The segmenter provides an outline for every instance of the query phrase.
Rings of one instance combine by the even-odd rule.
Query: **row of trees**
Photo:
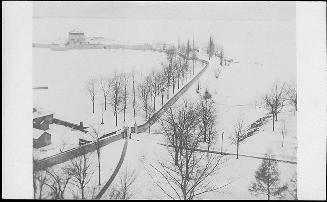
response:
[[[227,185],[218,186],[209,179],[217,173],[219,167],[222,163],[222,158],[218,155],[197,151],[200,147],[201,143],[205,142],[208,146],[212,145],[216,137],[216,116],[217,116],[213,101],[209,92],[207,90],[204,95],[201,95],[201,98],[193,102],[185,100],[179,105],[169,109],[165,115],[161,120],[161,124],[169,146],[167,148],[170,154],[169,160],[160,160],[155,164],[150,164],[149,172],[152,177],[159,175],[161,180],[156,181],[156,185],[162,190],[165,195],[172,199],[195,199],[206,193],[218,190]]]
[[[66,194],[67,190],[71,191],[69,199],[95,199],[100,187],[93,184],[91,180],[94,175],[95,167],[92,162],[91,154],[85,154],[72,160],[67,164],[59,169],[49,168],[37,172],[34,166],[33,178],[34,198],[37,199],[65,199],[70,194]],[[108,190],[106,197],[108,199],[130,199],[133,193],[132,190],[132,185],[136,179],[136,175],[135,171],[130,172],[126,170],[117,182],[112,189]]]
[[[167,59],[167,63],[163,63],[160,71],[153,70],[150,74],[141,79],[136,79],[136,75],[134,71],[130,74],[126,73],[119,73],[115,72],[112,77],[107,77],[97,78],[93,77],[88,80],[86,84],[86,90],[88,93],[89,98],[92,103],[92,112],[95,113],[95,101],[97,96],[99,95],[103,98],[102,106],[102,110],[105,111],[110,107],[114,114],[116,121],[116,127],[118,123],[118,114],[123,111],[124,117],[124,123],[126,120],[126,114],[129,102],[131,99],[134,116],[134,121],[135,119],[137,110],[139,109],[144,112],[144,116],[147,120],[152,113],[156,111],[156,98],[161,96],[161,107],[164,103],[165,94],[167,101],[170,97],[170,90],[174,94],[176,90],[180,89],[183,83],[187,82],[188,78],[195,74],[195,57],[188,57],[191,53],[190,44],[186,50],[186,53],[182,47],[181,51],[172,47],[166,50]],[[189,63],[189,59],[193,59],[193,67],[191,70]]]
[[[218,46],[217,43],[216,45],[212,36],[210,36],[207,48],[207,53],[209,60],[214,56],[218,57],[220,59],[220,63],[221,67],[223,64],[224,59],[226,64],[224,49],[222,46]]]
[[[272,129],[275,130],[275,121],[278,121],[278,115],[281,111],[287,102],[288,103],[295,108],[293,109],[297,112],[297,92],[295,84],[291,83],[285,83],[285,82],[281,84],[277,82],[272,86],[272,87],[268,93],[263,97],[264,105],[264,106],[272,116],[273,124]]]
[[[104,100],[101,102],[102,112],[107,110],[109,104],[113,112],[116,119],[116,127],[118,122],[118,113],[122,111],[124,112],[124,123],[125,121],[125,116],[127,107],[128,93],[127,89],[129,84],[128,81],[129,75],[125,73],[119,73],[115,72],[112,77],[107,77],[97,78],[93,77],[88,80],[86,84],[86,90],[92,103],[92,113],[95,113],[95,99],[98,94],[102,95]]]
[[[273,124],[272,128],[274,132],[275,128],[275,121],[277,121],[277,116],[282,110],[286,103],[289,103],[293,107],[296,112],[297,110],[297,97],[296,86],[291,83],[287,84],[286,82],[281,85],[276,82],[270,92],[265,95],[263,99],[265,108],[267,109],[272,116]],[[245,140],[244,135],[246,135],[247,127],[246,127],[242,118],[240,118],[235,122],[234,127],[233,135],[230,139],[232,144],[236,146],[236,157],[238,160],[239,148],[240,144],[244,143]],[[282,137],[282,147],[284,147],[284,140],[287,133],[287,129],[284,120],[280,130]]]

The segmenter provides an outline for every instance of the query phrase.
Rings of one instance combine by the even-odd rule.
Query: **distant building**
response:
[[[37,149],[48,145],[51,144],[51,134],[50,134],[47,132],[43,130],[33,128],[33,148],[35,148]]]
[[[75,30],[70,31],[69,34],[68,41],[68,45],[74,46],[77,45],[81,45],[86,43],[86,41],[85,37],[84,32],[75,29]]]

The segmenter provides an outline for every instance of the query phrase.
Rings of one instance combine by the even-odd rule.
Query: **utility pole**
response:
[[[221,149],[221,154],[223,150],[223,138],[224,132],[222,132],[222,136]]]

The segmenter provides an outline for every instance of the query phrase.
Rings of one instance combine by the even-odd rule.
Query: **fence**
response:
[[[86,133],[88,131],[84,130],[88,127],[83,127],[82,125],[76,124],[69,122],[65,121],[55,118],[53,118],[53,123],[60,125],[62,125],[73,129],[82,131],[82,132]]]
[[[39,160],[37,160],[33,163],[35,163],[36,171],[38,170],[42,170],[48,167],[50,167],[57,164],[63,163],[69,160],[77,157],[87,153],[92,152],[96,150],[96,144],[97,143],[94,142],[87,144],[66,151],[50,157]],[[104,138],[99,140],[100,147],[102,147],[114,142],[123,138],[124,132],[120,132],[122,133]]]
[[[208,67],[208,62],[204,60],[199,59],[198,61],[202,62],[203,63],[207,65],[187,84],[173,97],[159,110],[155,113],[153,115],[148,121],[141,125],[137,126],[137,133],[140,133],[144,132],[153,124],[165,113],[167,109],[173,105],[191,86],[194,82],[198,80],[199,78],[205,71]],[[134,126],[133,128],[132,126],[131,131],[135,131]]]

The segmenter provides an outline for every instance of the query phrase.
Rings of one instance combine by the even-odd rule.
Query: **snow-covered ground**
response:
[[[121,41],[134,43],[164,41],[177,44],[178,37],[184,42],[188,39],[195,38],[197,44],[202,47],[206,46],[211,34],[218,44],[223,44],[226,56],[239,62],[226,67],[220,67],[217,59],[211,59],[209,68],[200,80],[201,93],[207,88],[215,100],[218,113],[218,124],[219,136],[212,149],[220,151],[221,145],[221,133],[224,132],[223,152],[236,152],[236,147],[230,144],[229,138],[232,134],[233,125],[237,119],[241,117],[247,126],[267,113],[261,106],[261,98],[275,80],[288,81],[296,77],[295,38],[295,23],[291,21],[280,22],[270,21],[212,21],[204,22],[200,21],[150,20],[133,20],[81,19],[35,19],[34,42],[52,41],[57,38],[65,38],[70,30],[77,27],[83,30],[88,37],[101,36],[113,41]],[[59,52],[33,48],[34,72],[33,85],[47,85],[50,89],[35,91],[34,100],[36,104],[55,112],[66,120],[78,123],[81,121],[101,123],[101,109],[97,100],[95,116],[91,114],[92,104],[86,93],[84,83],[91,76],[101,76],[111,74],[115,69],[119,71],[130,71],[133,67],[138,72],[144,73],[151,71],[153,67],[160,67],[166,56],[160,53],[120,50],[74,50]],[[167,158],[168,154],[165,147],[157,144],[165,142],[164,137],[160,134],[153,134],[161,131],[157,123],[152,129],[152,135],[147,133],[134,135],[128,146],[126,156],[122,167],[113,184],[117,183],[124,170],[137,170],[137,179],[133,187],[135,194],[133,198],[140,199],[167,198],[154,183],[143,164]],[[261,156],[270,149],[278,159],[296,161],[296,115],[288,107],[280,113],[273,133],[271,119],[261,128],[259,132],[246,140],[240,147],[240,153]],[[236,158],[232,156],[227,158],[218,175],[211,180],[224,184],[228,181],[234,182],[226,188],[223,193],[208,193],[205,198],[216,199],[258,199],[248,192],[248,188],[261,161],[262,160],[245,157]],[[103,148],[102,159],[103,183],[108,179],[119,159],[123,143],[122,139]],[[283,181],[287,181],[296,171],[296,164],[290,164],[279,162]],[[104,121],[108,131],[113,128],[114,120],[112,111],[108,110],[104,115]],[[285,137],[284,147],[281,147],[281,138],[280,130],[284,120],[288,131]],[[189,99],[199,96],[195,93],[196,83],[183,97]],[[218,67],[222,69],[219,79],[214,78]],[[123,120],[121,113],[119,119]],[[95,183],[98,178],[94,177]]]
[[[273,80],[269,79],[264,79],[260,80],[262,75],[266,73],[262,66],[250,65],[233,64],[227,67],[223,67],[219,79],[215,78],[215,68],[218,68],[217,60],[210,61],[210,67],[206,73],[201,78],[200,84],[202,93],[207,88],[213,95],[218,111],[218,130],[220,131],[216,143],[211,149],[221,151],[221,132],[224,131],[224,136],[223,151],[226,152],[236,153],[236,146],[231,144],[229,137],[232,135],[233,123],[241,116],[247,126],[262,117],[267,113],[261,105],[260,100],[262,96],[270,86]],[[133,187],[134,199],[167,198],[159,188],[155,185],[154,181],[149,174],[150,173],[146,166],[159,160],[165,159],[169,155],[166,148],[157,143],[166,143],[165,137],[161,134],[154,134],[161,130],[157,123],[153,128],[152,133],[135,134],[129,142],[126,156],[121,171],[117,176],[114,182],[118,181],[124,170],[131,172],[135,169],[137,173],[137,179]],[[272,131],[272,122],[271,118],[256,134],[248,138],[245,142],[240,145],[239,153],[253,156],[262,157],[269,151],[272,151],[276,158],[281,160],[296,161],[297,138],[296,133],[296,114],[291,107],[286,106],[283,111],[279,114],[275,127],[275,132]],[[224,156],[225,162],[220,169],[218,174],[212,178],[212,181],[222,185],[231,181],[230,185],[216,193],[209,193],[205,195],[204,199],[266,199],[266,196],[257,197],[250,194],[248,188],[254,179],[254,174],[263,160],[241,156],[237,160],[235,156]],[[278,166],[281,172],[281,178],[283,183],[287,183],[296,172],[296,164],[292,164],[279,161]],[[198,96],[195,91],[196,85],[182,97],[189,99],[193,97]],[[281,146],[282,142],[282,136],[280,130],[284,122],[287,129],[283,147]],[[252,82],[256,80],[259,82]]]
[[[120,140],[109,144],[111,145],[101,148],[101,183],[100,187],[102,187],[108,180],[116,167],[121,155],[121,154],[125,140]],[[90,181],[87,185],[85,193],[86,193],[86,198],[91,198],[92,189],[95,188],[96,190],[95,194],[99,193],[98,178],[98,165],[97,154],[95,150],[94,152],[88,153],[88,157],[91,164],[91,166],[88,171],[88,176],[86,177],[92,176]],[[67,188],[65,192],[65,199],[73,199],[73,193],[74,191],[80,198],[80,194],[77,188],[73,184],[69,183]],[[52,171],[53,170],[57,173],[61,173],[63,168],[68,166],[72,163],[69,161],[50,167]],[[43,193],[49,193],[48,190],[44,190]],[[47,187],[44,188],[47,189]]]
[[[41,159],[60,153],[60,150],[65,151],[73,148],[79,145],[79,138],[81,138],[85,139],[85,133],[82,132],[71,128],[60,125],[54,124],[50,124],[48,129],[47,132],[51,134],[51,144],[45,146],[38,149],[33,148],[33,155],[35,159]]]
[[[252,64],[237,64],[233,63],[229,66],[219,67],[216,60],[211,62],[209,70],[201,77],[202,91],[206,89],[212,94],[215,102],[218,113],[218,122],[217,127],[220,133],[224,132],[223,152],[236,152],[236,147],[229,143],[228,137],[233,135],[233,129],[235,122],[239,119],[243,119],[245,125],[248,126],[260,118],[265,116],[268,112],[263,106],[262,100],[264,95],[268,92],[274,81],[272,72],[264,66]],[[278,120],[275,124],[275,132],[272,131],[272,118],[269,118],[267,123],[261,127],[259,132],[252,137],[248,138],[240,147],[240,153],[257,155],[261,156],[270,149],[279,157],[286,160],[296,161],[296,150],[297,146],[296,139],[296,114],[291,106],[286,105],[283,110],[278,116]],[[284,147],[281,147],[282,136],[280,130],[284,122],[287,129],[287,133],[285,137]],[[222,68],[219,79],[215,78],[214,73],[217,68]],[[221,134],[217,140],[215,149],[220,150],[221,144]],[[285,79],[280,82],[289,82],[294,75],[289,75],[288,79],[284,74]]]
[[[54,117],[59,119],[77,124],[82,121],[85,126],[99,127],[102,120],[102,104],[104,99],[99,88],[97,92],[95,103],[95,114],[92,113],[92,103],[87,93],[85,84],[90,77],[94,76],[99,78],[113,75],[114,71],[130,73],[136,71],[136,91],[137,86],[144,77],[153,71],[160,71],[162,67],[161,63],[166,62],[166,54],[150,51],[112,50],[86,50],[54,51],[46,49],[33,48],[34,70],[33,86],[39,86],[44,85],[49,87],[45,90],[34,90],[34,104],[45,108],[54,112]],[[64,149],[78,146],[78,139],[83,137],[69,134],[70,137],[75,136],[74,140],[76,144],[72,145],[71,141],[65,142],[67,132],[63,132],[53,131],[52,136],[56,144],[52,144],[44,148],[36,150],[38,158],[49,156],[54,154],[60,150],[56,140],[59,139],[62,144],[67,144]],[[103,117],[104,123],[101,127],[101,133],[106,134],[114,131],[124,126],[122,110],[118,115],[118,124],[116,128],[115,123],[115,118],[113,114],[113,109],[108,103],[107,110],[103,112]],[[129,78],[128,95],[129,93],[126,115],[126,125],[134,125],[132,102],[132,82]],[[136,118],[136,123],[141,124],[145,122],[145,112],[141,110],[138,90],[136,96],[137,101]],[[161,95],[156,97],[156,112],[162,106],[161,101]],[[195,75],[202,69],[202,65],[196,62],[195,67]],[[190,80],[190,76],[187,81],[181,79],[179,90]],[[171,87],[169,90],[169,99],[174,95]],[[164,96],[164,104],[168,101],[166,92]],[[174,93],[178,93],[177,84]],[[151,97],[150,104],[154,103]],[[85,134],[85,139],[89,139]],[[47,155],[45,151],[50,151]]]

